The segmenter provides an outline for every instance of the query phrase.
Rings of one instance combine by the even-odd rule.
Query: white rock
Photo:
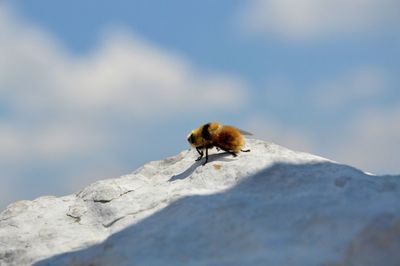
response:
[[[242,153],[236,158],[226,154],[212,154],[208,164],[201,166],[201,162],[193,162],[197,155],[195,151],[186,151],[165,160],[149,163],[131,174],[119,178],[99,181],[85,188],[77,194],[63,197],[42,197],[32,201],[22,201],[12,204],[0,214],[0,265],[239,265],[400,265],[400,176],[374,176],[314,155],[292,151],[274,144],[256,140],[248,140],[249,153]]]

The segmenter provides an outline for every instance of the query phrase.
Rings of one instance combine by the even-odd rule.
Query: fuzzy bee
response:
[[[197,161],[203,158],[204,154],[203,150],[205,150],[205,162],[201,165],[205,165],[208,161],[208,149],[215,147],[231,154],[236,157],[239,152],[248,152],[251,150],[243,150],[245,143],[243,135],[250,135],[252,134],[231,126],[218,124],[220,123],[213,122],[205,124],[195,129],[188,135],[187,139],[191,146],[195,148],[200,155],[196,160]]]

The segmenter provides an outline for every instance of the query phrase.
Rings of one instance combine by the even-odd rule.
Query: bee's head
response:
[[[193,134],[193,132],[191,132],[187,137],[187,139],[190,144],[194,144],[195,140],[195,138]]]

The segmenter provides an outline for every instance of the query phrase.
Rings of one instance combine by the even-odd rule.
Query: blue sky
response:
[[[41,195],[63,195],[77,191],[94,180],[126,174],[148,161],[160,159],[188,148],[185,137],[191,129],[205,122],[216,121],[234,125],[254,133],[255,137],[280,144],[289,148],[313,153],[378,174],[399,174],[398,158],[400,143],[400,19],[400,0],[334,0],[168,1],[44,1],[3,1],[0,5],[0,169],[0,208],[17,199],[32,199]]]

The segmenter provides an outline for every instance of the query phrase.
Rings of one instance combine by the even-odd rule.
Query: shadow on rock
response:
[[[63,254],[46,259],[35,264],[36,266],[51,265],[324,265],[328,262],[337,261],[344,256],[343,252],[355,236],[361,231],[365,229],[370,221],[383,213],[399,216],[400,209],[398,188],[390,191],[381,189],[384,182],[383,177],[369,176],[351,167],[327,162],[323,163],[298,165],[288,164],[277,164],[248,178],[231,189],[218,194],[191,196],[179,199],[153,215],[108,237],[104,242],[78,251]],[[173,180],[186,178],[201,164],[197,162]],[[382,255],[383,260],[380,265],[392,265],[387,263]],[[378,252],[385,252],[384,248]]]
[[[205,159],[204,158],[200,159],[202,160],[196,161],[187,169],[183,172],[179,174],[173,176],[167,181],[172,181],[185,179],[191,175],[198,167],[202,167],[204,165],[202,165]],[[226,152],[222,152],[222,153],[213,154],[209,155],[208,163],[211,163],[215,161],[230,161],[231,159],[225,157],[231,156],[232,158],[232,155]]]

